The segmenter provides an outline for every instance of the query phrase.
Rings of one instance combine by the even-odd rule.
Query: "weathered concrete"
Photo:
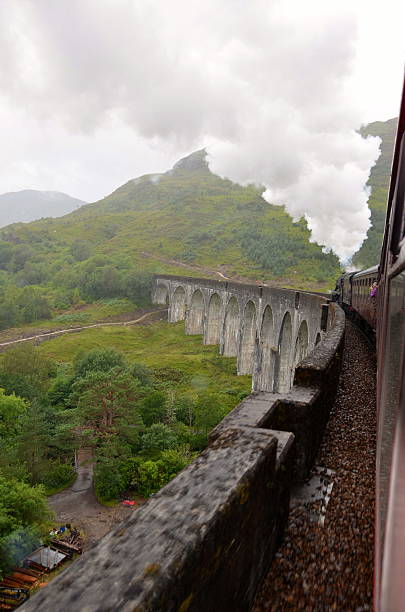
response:
[[[334,313],[328,314],[331,309],[324,297],[304,292],[204,279],[166,275],[155,276],[153,301],[158,304],[169,303],[168,321],[175,322],[185,319],[186,334],[202,334],[204,344],[219,344],[219,353],[225,356],[237,356],[237,374],[252,374],[252,390],[286,392],[291,388],[297,364],[311,353],[327,331],[333,327]]]

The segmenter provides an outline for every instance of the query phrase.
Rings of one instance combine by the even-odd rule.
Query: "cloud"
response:
[[[294,217],[307,216],[313,239],[335,250],[343,259],[354,252],[364,238],[369,224],[364,186],[371,166],[378,154],[377,139],[362,140],[355,131],[360,125],[360,113],[351,100],[347,84],[352,70],[357,32],[356,16],[344,0],[337,8],[331,2],[288,0],[220,0],[173,0],[169,3],[159,0],[72,0],[63,3],[50,0],[3,0],[0,6],[0,45],[3,106],[11,106],[48,129],[56,124],[58,133],[77,135],[77,142],[99,141],[107,126],[127,126],[128,137],[178,152],[207,146],[211,170],[240,183],[253,182],[266,186],[265,198],[274,203],[283,204]]]

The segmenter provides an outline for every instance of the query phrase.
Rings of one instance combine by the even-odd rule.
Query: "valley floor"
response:
[[[85,330],[99,327],[112,326],[125,326],[139,324],[149,324],[161,320],[167,320],[167,308],[162,308],[158,309],[137,309],[135,312],[115,317],[120,320],[111,319],[83,326],[73,325],[69,327],[61,326],[55,329],[43,328],[10,329],[6,330],[0,334],[0,353],[12,346],[24,342],[31,341],[38,345],[44,341],[53,339],[63,334],[79,332]]]

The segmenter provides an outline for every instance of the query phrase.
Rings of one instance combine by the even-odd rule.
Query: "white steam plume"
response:
[[[3,0],[0,5],[0,75],[2,86],[0,109],[12,107],[49,126],[53,122],[60,128],[87,139],[109,125],[128,125],[128,138],[137,136],[181,152],[207,146],[211,170],[238,182],[264,184],[268,201],[284,205],[295,218],[305,214],[315,240],[335,250],[342,259],[353,253],[365,237],[369,222],[364,188],[370,167],[378,156],[378,139],[363,140],[357,133],[361,117],[348,96],[346,84],[352,69],[356,36],[356,16],[348,9],[349,0],[343,0],[337,5],[318,0],[203,0],[139,0],[71,0],[62,3],[51,0]]]

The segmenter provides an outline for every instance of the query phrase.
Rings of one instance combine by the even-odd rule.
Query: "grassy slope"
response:
[[[383,237],[388,189],[389,185],[391,166],[397,122],[396,118],[383,122],[375,122],[363,127],[360,133],[365,137],[369,135],[378,136],[382,139],[381,146],[381,154],[375,165],[372,169],[368,183],[372,191],[368,202],[371,212],[371,226],[368,232],[367,237],[360,249],[353,257],[353,263],[360,268],[367,268],[379,262],[381,246]]]
[[[58,272],[68,256],[70,245],[77,239],[84,239],[91,248],[92,254],[103,254],[119,261],[129,260],[143,270],[207,276],[212,268],[224,270],[229,276],[265,280],[273,278],[271,272],[258,265],[241,247],[241,234],[254,223],[264,235],[270,235],[275,221],[282,234],[289,235],[293,250],[295,244],[305,244],[308,251],[306,262],[299,256],[276,284],[306,288],[320,286],[315,277],[324,275],[321,248],[308,243],[309,234],[304,225],[293,223],[282,207],[271,206],[262,199],[261,190],[254,186],[242,187],[212,174],[204,161],[202,152],[197,152],[163,175],[149,175],[130,181],[99,202],[87,205],[60,219],[44,219],[30,224],[11,226],[1,232],[4,239],[29,244],[35,251],[33,261],[42,261]],[[164,259],[174,259],[187,264],[202,266],[205,270],[187,269],[174,263],[165,262]],[[340,273],[337,264],[326,281],[331,282]],[[311,264],[316,270],[308,272],[308,261],[312,260],[314,254],[321,259]]]
[[[62,363],[71,363],[75,355],[81,350],[87,351],[94,348],[111,347],[123,353],[128,362],[140,362],[151,367],[167,367],[179,369],[185,374],[185,379],[179,386],[179,391],[191,391],[197,393],[203,391],[223,393],[225,403],[230,408],[236,404],[240,393],[249,393],[251,388],[251,376],[236,376],[236,359],[218,356],[218,347],[202,345],[202,336],[185,336],[184,331],[184,322],[173,324],[160,322],[152,325],[133,327],[107,327],[85,330],[77,334],[71,334],[44,342],[39,348],[42,353]]]
[[[72,307],[64,311],[60,314],[56,313],[54,317],[50,319],[43,319],[33,322],[24,324],[17,327],[11,327],[0,331],[0,342],[7,342],[22,337],[28,337],[54,330],[74,328],[106,321],[120,321],[124,315],[125,320],[135,318],[142,313],[133,302],[127,299],[108,299],[89,304],[80,304]]]

